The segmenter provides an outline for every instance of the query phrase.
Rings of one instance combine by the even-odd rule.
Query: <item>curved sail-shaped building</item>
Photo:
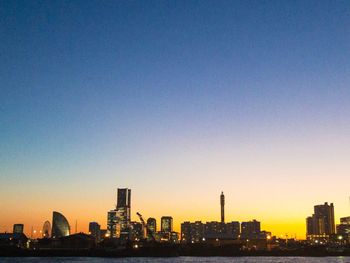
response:
[[[70,235],[70,227],[68,221],[65,217],[65,216],[58,212],[54,211],[53,213],[52,226],[52,238],[57,238],[66,236]]]

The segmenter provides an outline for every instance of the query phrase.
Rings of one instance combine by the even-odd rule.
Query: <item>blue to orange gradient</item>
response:
[[[349,216],[350,132],[350,4],[345,1],[266,1],[147,1],[127,2],[73,1],[1,1],[0,6],[0,54],[0,232],[11,231],[13,223],[24,223],[26,233],[30,233],[32,227],[39,230],[46,219],[51,220],[53,210],[62,212],[68,219],[73,229],[77,219],[79,231],[87,231],[89,221],[97,221],[105,228],[107,211],[115,207],[117,187],[132,188],[132,219],[137,221],[137,210],[147,217],[173,216],[176,230],[184,220],[220,220],[219,194],[224,191],[226,199],[226,221],[256,219],[262,222],[262,228],[278,235],[305,237],[305,218],[312,213],[313,205],[327,201],[335,204],[336,223],[343,216]]]

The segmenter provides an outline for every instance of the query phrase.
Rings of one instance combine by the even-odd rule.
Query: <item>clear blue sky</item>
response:
[[[104,219],[106,209],[112,206],[116,186],[130,186],[140,199],[152,196],[155,188],[166,196],[165,188],[176,187],[181,194],[175,194],[176,198],[167,200],[172,205],[181,199],[181,195],[190,196],[193,190],[199,195],[207,195],[207,185],[212,186],[213,205],[222,189],[234,200],[243,193],[233,189],[252,181],[265,187],[289,189],[288,180],[302,182],[306,177],[319,178],[320,174],[331,172],[334,180],[350,180],[345,176],[350,170],[346,158],[350,153],[350,1],[0,1],[0,185],[1,209],[21,218],[22,207],[10,208],[18,198],[24,206],[38,205],[42,212],[42,198],[54,203],[52,195],[59,200],[71,199],[81,203],[86,197],[79,188],[94,190],[93,201],[100,198],[104,203],[98,216]],[[323,201],[322,196],[309,198],[307,204],[311,212],[313,203]],[[254,216],[254,201],[245,203]],[[345,200],[348,193],[342,192],[334,200]],[[306,183],[305,190],[316,186],[312,180]],[[65,205],[56,200],[54,204],[64,211]],[[327,185],[326,173],[319,183]],[[252,198],[258,199],[259,193],[251,192]],[[52,206],[45,204],[46,209],[50,212]],[[73,210],[66,213],[75,218]],[[65,189],[63,194],[54,187]],[[282,171],[293,171],[293,176]],[[276,170],[269,167],[282,167]]]

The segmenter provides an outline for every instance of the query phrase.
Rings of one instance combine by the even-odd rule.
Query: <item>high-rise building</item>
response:
[[[181,241],[187,243],[196,243],[205,241],[204,234],[204,225],[201,221],[197,221],[193,223],[187,221],[181,224]]]
[[[120,235],[120,231],[117,230],[119,230],[118,221],[117,211],[116,210],[112,210],[108,212],[107,217],[107,237],[114,238],[118,238]]]
[[[64,216],[64,215],[58,212],[54,211],[53,213],[52,226],[52,237],[54,238],[58,238],[70,235],[70,227],[68,221]]]
[[[125,188],[118,188],[117,199],[117,205],[116,209],[118,213],[120,228],[120,237],[126,239],[130,238],[130,232],[131,212],[131,189]]]
[[[322,205],[318,205],[314,206],[314,214],[311,216],[307,217],[306,221],[307,229],[307,238],[310,239],[316,239],[321,237],[324,238],[328,238],[330,235],[335,234],[334,208],[333,203],[329,204],[327,202]]]
[[[165,216],[161,217],[161,230],[162,232],[169,233],[173,231],[173,218],[170,216]]]
[[[222,191],[220,197],[221,213],[221,222],[224,223],[225,221],[225,213],[224,209],[225,203],[225,197]]]
[[[149,231],[147,229],[147,234],[146,232],[148,238],[151,238],[152,235],[153,234],[154,237],[157,231],[156,219],[154,218],[148,218],[147,221],[147,226],[149,230]],[[152,233],[152,234],[150,233],[149,232],[150,230]]]
[[[246,222],[242,222],[241,225],[241,238],[244,239],[255,239],[259,238],[261,230],[260,226],[260,222],[254,219],[254,220]]]
[[[317,218],[322,218],[324,221],[324,232],[326,235],[330,235],[335,233],[335,228],[334,211],[334,207],[332,202],[329,206],[327,202],[323,205],[316,205],[314,208],[314,213]]]
[[[100,226],[97,222],[90,222],[89,225],[89,232],[94,238],[96,242],[100,242],[101,239]]]
[[[109,237],[116,238],[129,239],[131,234],[130,224],[131,220],[131,189],[125,188],[118,188],[117,195],[117,204],[115,210],[110,210],[107,215],[107,232],[106,236]]]
[[[14,224],[13,227],[13,233],[19,234],[23,234],[24,226],[23,224]]]

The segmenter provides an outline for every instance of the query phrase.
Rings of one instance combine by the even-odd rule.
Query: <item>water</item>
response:
[[[0,262],[3,263],[66,263],[70,262],[75,263],[83,262],[94,263],[141,263],[145,262],[160,263],[208,263],[213,263],[217,262],[222,263],[299,263],[350,263],[350,257],[322,257],[318,258],[314,257],[187,257],[165,258],[146,258],[148,257],[140,258],[98,258],[76,257],[38,258],[40,257],[32,258],[0,258]]]

